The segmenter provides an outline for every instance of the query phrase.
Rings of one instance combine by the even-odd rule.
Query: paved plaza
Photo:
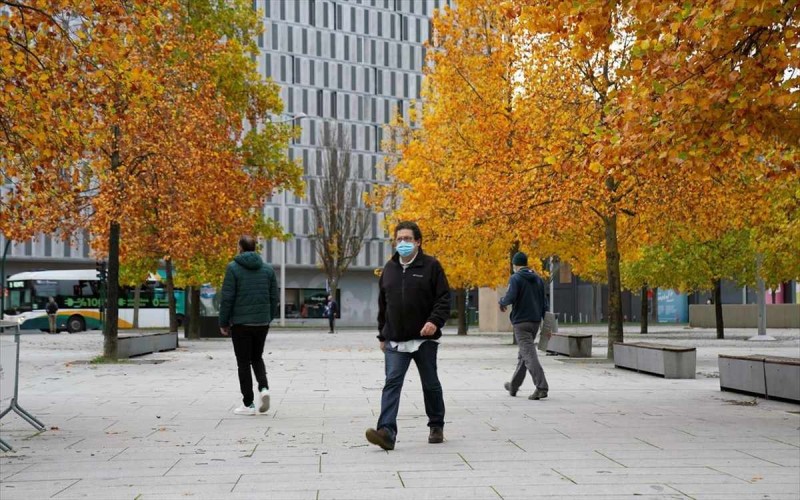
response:
[[[273,329],[268,338],[265,353],[273,404],[267,415],[237,416],[231,411],[241,403],[232,348],[228,339],[181,341],[179,350],[141,357],[122,364],[88,365],[102,350],[102,336],[97,332],[68,335],[25,334],[21,346],[20,404],[47,425],[40,434],[14,414],[2,418],[0,433],[16,450],[0,454],[0,499],[251,499],[462,499],[599,498],[800,499],[800,406],[719,391],[717,353],[800,355],[800,331],[769,330],[779,341],[767,343],[745,342],[754,331],[728,329],[726,341],[715,340],[713,330],[687,329],[681,326],[653,326],[646,340],[698,347],[697,379],[669,380],[618,369],[605,361],[604,327],[581,327],[579,331],[595,333],[593,360],[542,358],[551,391],[546,401],[527,400],[533,387],[529,376],[516,399],[502,390],[516,363],[516,346],[510,345],[510,334],[477,334],[458,336],[448,328],[439,352],[439,368],[447,409],[444,444],[430,445],[417,369],[410,368],[400,409],[397,449],[388,453],[366,443],[363,432],[376,424],[383,378],[383,358],[372,330],[346,330],[332,336],[320,330]],[[636,326],[626,330],[626,340],[640,340]]]

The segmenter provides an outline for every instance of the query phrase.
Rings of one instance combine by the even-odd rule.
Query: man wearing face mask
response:
[[[421,247],[422,235],[417,223],[405,221],[398,224],[395,229],[396,252],[384,268],[379,283],[378,339],[385,358],[385,383],[382,394],[381,411],[376,428],[366,430],[366,437],[369,442],[387,450],[394,449],[397,432],[397,417],[403,381],[411,361],[415,362],[420,375],[429,429],[428,443],[442,443],[445,409],[442,390],[437,371],[438,342],[442,334],[441,330],[449,316],[450,306],[450,295],[449,286],[442,266],[434,257],[424,254]]]

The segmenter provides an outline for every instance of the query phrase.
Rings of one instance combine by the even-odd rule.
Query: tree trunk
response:
[[[110,224],[109,243],[107,289],[106,316],[104,326],[104,350],[103,355],[106,359],[117,360],[118,356],[118,306],[119,284],[119,262],[120,226],[118,222],[112,220]],[[112,132],[111,172],[116,172],[121,164],[119,148],[120,130],[118,125],[113,125]]]
[[[713,298],[715,310],[716,322],[716,329],[717,339],[724,339],[724,324],[721,293],[721,279],[716,279],[714,282]]]
[[[468,326],[467,325],[466,291],[464,288],[458,288],[456,292],[457,313],[458,335],[467,335]]]
[[[134,298],[133,321],[133,328],[138,330],[139,326],[139,315],[140,307],[141,289],[141,285],[137,284],[134,289]]]
[[[648,316],[649,312],[648,303],[648,288],[646,284],[641,288],[641,325],[640,334],[648,334]]]
[[[189,329],[189,333],[188,337],[191,339],[200,339],[200,288],[194,285],[191,289],[190,305],[191,309],[190,314]]]
[[[104,347],[103,356],[107,359],[115,361],[118,357],[118,310],[119,288],[119,255],[120,225],[116,222],[110,223],[109,244],[107,289],[106,316],[104,327]]]
[[[608,286],[608,342],[607,357],[613,360],[613,347],[615,342],[623,342],[623,322],[621,292],[620,263],[620,257],[618,248],[617,227],[617,215],[612,215],[605,218],[606,259]]]
[[[169,317],[169,332],[178,332],[178,326],[175,300],[174,293],[174,280],[171,259],[166,259],[165,263],[166,277],[166,292],[168,301]]]
[[[519,251],[520,246],[519,241],[514,241],[509,253],[509,258],[510,274],[513,274],[514,272],[512,260],[514,255]],[[517,345],[517,340],[512,328],[512,345]],[[502,313],[505,314],[507,313]]]

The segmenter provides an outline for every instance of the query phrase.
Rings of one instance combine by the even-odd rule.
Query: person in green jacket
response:
[[[243,406],[235,409],[233,413],[241,415],[253,415],[267,412],[270,404],[269,388],[263,356],[263,351],[271,320],[277,315],[279,305],[277,280],[272,266],[264,262],[256,250],[256,242],[252,236],[242,236],[239,241],[239,254],[228,264],[222,286],[219,320],[221,335],[231,336],[238,369],[238,376],[242,395]],[[258,383],[259,405],[256,411],[251,373],[251,368]]]

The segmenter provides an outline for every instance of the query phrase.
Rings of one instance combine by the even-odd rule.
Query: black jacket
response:
[[[512,325],[524,322],[541,322],[545,314],[549,309],[549,304],[545,292],[545,286],[541,277],[527,268],[522,268],[511,276],[507,293],[499,302],[502,306],[512,305],[512,311],[510,317]]]
[[[449,286],[442,266],[435,258],[424,254],[421,247],[415,259],[405,271],[399,261],[399,256],[396,252],[384,267],[379,284],[378,340],[399,342],[417,339],[437,339],[441,337],[441,329],[449,317],[450,309],[450,295]],[[420,332],[427,321],[437,325],[436,335],[429,337],[422,337]]]

